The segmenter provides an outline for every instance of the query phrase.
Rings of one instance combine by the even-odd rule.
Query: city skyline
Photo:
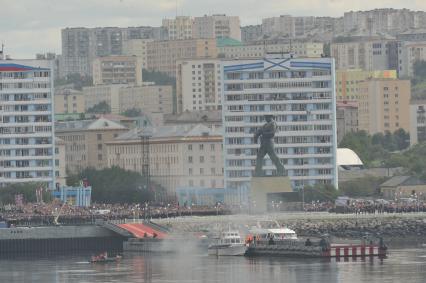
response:
[[[61,54],[61,29],[66,27],[129,26],[161,26],[162,18],[171,18],[177,15],[199,16],[217,14],[224,14],[240,17],[242,26],[256,24],[261,24],[262,18],[269,17],[274,17],[285,14],[296,16],[324,16],[341,17],[345,11],[368,10],[378,8],[392,7],[396,9],[405,8],[413,10],[426,10],[426,2],[418,0],[389,0],[371,1],[363,0],[354,2],[345,0],[301,0],[297,1],[289,0],[284,2],[271,0],[263,1],[261,5],[255,0],[241,1],[226,2],[222,0],[214,1],[210,0],[202,1],[182,0],[141,1],[131,0],[115,0],[103,1],[95,0],[83,1],[79,0],[73,1],[27,1],[23,0],[12,2],[0,1],[0,5],[7,8],[0,10],[0,42],[5,43],[5,53],[16,59],[33,58],[36,53],[54,52]],[[256,5],[256,9],[251,8]]]

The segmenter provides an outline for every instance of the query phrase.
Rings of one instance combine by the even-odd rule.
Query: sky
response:
[[[24,59],[34,58],[36,53],[54,52],[60,55],[61,51],[61,29],[67,27],[82,27],[115,26],[123,27],[148,25],[153,26],[160,26],[162,18],[171,18],[177,15],[198,16],[215,14],[240,15],[241,25],[260,24],[262,18],[277,16],[285,14],[297,16],[326,16],[341,17],[345,11],[369,10],[376,8],[405,8],[413,10],[426,10],[426,0],[67,0],[0,0],[0,43],[5,43],[5,53],[16,59]]]

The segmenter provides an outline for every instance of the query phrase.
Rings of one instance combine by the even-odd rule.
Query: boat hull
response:
[[[209,255],[222,256],[241,256],[245,254],[247,249],[248,248],[244,245],[236,245],[232,246],[212,246],[208,248],[208,253]]]

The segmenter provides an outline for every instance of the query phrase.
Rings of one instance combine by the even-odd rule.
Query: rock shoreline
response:
[[[187,217],[168,219],[155,220],[156,223],[169,226],[173,231],[182,232],[207,232],[227,229],[231,225],[239,229],[247,231],[260,220],[271,219],[276,220],[279,224],[292,229],[300,236],[318,237],[324,234],[341,238],[359,238],[363,236],[367,233],[387,238],[416,237],[424,237],[426,234],[426,213],[400,214],[358,215],[344,215],[324,213],[308,213],[310,214],[298,213],[290,214],[280,213],[282,214],[264,215],[237,215],[206,217]]]

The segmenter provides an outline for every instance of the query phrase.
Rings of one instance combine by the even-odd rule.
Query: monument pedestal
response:
[[[266,176],[264,177],[252,177],[250,187],[250,211],[256,213],[262,213],[267,212],[268,208],[268,194],[291,193],[293,192],[290,180],[288,176]]]

